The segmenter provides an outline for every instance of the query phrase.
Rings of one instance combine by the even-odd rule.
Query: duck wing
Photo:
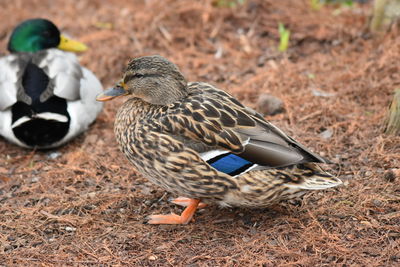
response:
[[[18,101],[25,102],[30,105],[32,101],[32,96],[27,96],[23,85],[25,72],[28,67],[34,68],[36,70],[40,71],[47,81],[40,83],[39,85],[45,84],[44,88],[38,85],[36,79],[30,87],[30,91],[34,90],[33,94],[40,94],[40,102],[44,102],[54,95],[67,100],[77,100],[81,98],[81,80],[84,79],[82,67],[79,64],[75,55],[71,53],[61,51],[57,49],[46,49],[33,54],[27,53],[19,53],[13,54],[0,58],[0,110],[4,110],[10,107]]]
[[[43,102],[54,94],[59,97],[71,101],[81,99],[80,91],[81,85],[81,81],[83,78],[83,70],[74,54],[56,49],[48,49],[46,50],[40,51],[34,54],[32,61],[36,65],[46,73],[52,83],[41,96],[41,102]]]
[[[17,93],[20,86],[19,82],[18,82],[21,78],[26,64],[25,61],[26,56],[20,55],[22,56],[12,54],[1,58],[0,59],[0,111],[3,111],[10,107],[17,102]]]
[[[213,161],[225,158],[224,164],[229,163],[242,167],[246,165],[255,164],[267,167],[280,167],[309,162],[329,163],[329,161],[310,151],[298,142],[287,135],[277,127],[267,121],[259,114],[253,110],[243,105],[229,94],[206,83],[192,83],[188,86],[189,96],[180,102],[172,105],[161,119],[165,129],[176,136],[180,136],[193,141],[193,149],[202,154],[204,160]]]

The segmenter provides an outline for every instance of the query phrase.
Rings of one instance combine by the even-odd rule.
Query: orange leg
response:
[[[171,203],[181,206],[186,207],[190,204],[192,199],[184,197],[180,197],[170,200]],[[200,202],[197,207],[199,209],[205,208],[207,205],[206,203]]]
[[[151,224],[186,224],[190,222],[200,202],[200,200],[196,199],[191,199],[190,198],[189,203],[181,215],[173,214],[174,213],[167,215],[151,215],[147,217],[149,219],[148,223]]]

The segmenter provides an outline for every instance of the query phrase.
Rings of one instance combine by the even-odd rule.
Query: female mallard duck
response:
[[[314,163],[328,163],[325,159],[309,151],[253,110],[243,105],[229,94],[206,83],[198,82],[188,83],[174,64],[160,56],[148,56],[131,60],[118,86],[104,92],[96,98],[100,101],[106,101],[125,94],[131,96],[122,106],[117,113],[114,130],[121,149],[139,172],[156,184],[174,193],[182,195],[189,198],[179,198],[175,203],[187,206],[182,215],[153,215],[149,217],[149,224],[185,224],[190,221],[201,200],[205,202],[216,202],[223,206],[237,206],[255,208],[264,207],[281,200],[299,197],[308,190],[324,189],[342,184],[340,180],[323,171]]]
[[[95,101],[95,96],[102,91],[102,86],[93,73],[80,65],[74,54],[59,50],[73,51],[77,52],[86,50],[86,46],[76,41],[70,40],[63,36],[53,23],[44,19],[30,19],[17,26],[11,35],[8,45],[8,50],[12,53],[0,59],[0,134],[10,141],[21,146],[31,148],[51,148],[63,144],[88,128],[89,124],[93,122],[103,105]]]

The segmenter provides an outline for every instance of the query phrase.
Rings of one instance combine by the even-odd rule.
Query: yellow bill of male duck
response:
[[[44,149],[56,147],[64,144],[79,134],[88,129],[89,125],[95,120],[102,108],[102,103],[96,102],[96,95],[103,91],[102,85],[93,73],[80,65],[76,56],[72,52],[81,52],[87,49],[86,45],[77,41],[69,39],[60,33],[59,29],[51,21],[44,19],[29,19],[15,27],[10,37],[8,44],[9,55],[0,58],[0,134],[9,141],[22,147]]]
[[[317,163],[330,163],[326,159],[311,151],[278,128],[252,109],[245,106],[228,93],[204,82],[187,82],[177,66],[163,57],[155,55],[136,58],[130,61],[121,80],[115,87],[105,91],[96,98],[100,101],[106,101],[122,96],[128,97],[117,112],[114,127],[115,135],[121,150],[139,173],[154,183],[179,196],[172,202],[186,207],[182,214],[152,215],[147,218],[149,224],[186,224],[191,221],[197,208],[209,203],[216,203],[225,207],[263,208],[280,201],[297,198],[309,191],[326,189],[342,184],[341,180],[323,170]]]

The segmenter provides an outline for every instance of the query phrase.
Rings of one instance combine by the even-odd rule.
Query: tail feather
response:
[[[314,176],[305,178],[303,183],[295,185],[295,187],[302,189],[309,190],[320,190],[338,186],[342,184],[341,180],[337,178],[332,176],[330,177],[323,177],[316,175]]]
[[[307,190],[320,190],[338,186],[342,184],[341,180],[329,173],[323,170],[316,164],[310,163],[305,164],[300,164],[296,166],[297,170],[295,171],[297,175],[301,175],[302,179],[298,180],[297,179],[292,182],[287,183],[286,186],[290,188],[295,188]]]

